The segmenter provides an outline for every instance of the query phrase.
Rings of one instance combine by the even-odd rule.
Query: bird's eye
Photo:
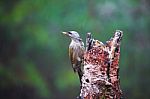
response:
[[[68,34],[73,34],[70,32],[68,32]]]

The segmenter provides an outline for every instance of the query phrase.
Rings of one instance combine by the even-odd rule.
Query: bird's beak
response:
[[[62,34],[67,35],[68,35],[68,32],[62,32]]]
[[[66,35],[68,33],[66,32],[61,32]]]

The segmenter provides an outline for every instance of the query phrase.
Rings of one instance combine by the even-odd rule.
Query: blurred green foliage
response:
[[[3,99],[74,99],[79,93],[79,81],[76,75],[74,74],[69,61],[68,54],[68,47],[70,40],[61,34],[62,30],[63,31],[75,30],[79,32],[84,41],[87,32],[91,32],[95,38],[100,40],[104,42],[110,38],[115,30],[118,29],[122,30],[124,34],[121,47],[120,72],[121,86],[125,99],[148,99],[150,96],[150,86],[149,88],[150,80],[150,66],[149,56],[150,46],[150,28],[149,30],[150,22],[150,0],[112,0],[114,1],[106,0],[79,0],[81,1],[73,0],[2,0],[0,2],[0,98]]]

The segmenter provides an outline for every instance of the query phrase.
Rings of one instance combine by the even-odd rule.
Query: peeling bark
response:
[[[123,32],[119,30],[116,30],[113,37],[108,41],[104,45],[102,42],[93,39],[90,33],[87,34],[86,45],[86,51],[84,55],[84,64],[82,80],[82,86],[80,92],[80,97],[82,97],[84,99],[120,99],[122,94],[120,87],[119,76],[119,65],[120,47],[120,42],[123,35]]]

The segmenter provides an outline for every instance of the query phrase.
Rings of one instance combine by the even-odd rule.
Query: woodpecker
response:
[[[83,62],[83,57],[85,49],[84,46],[84,42],[83,44],[82,40],[79,35],[76,31],[71,31],[67,32],[61,32],[71,38],[71,42],[69,46],[69,56],[72,66],[72,67],[75,73],[76,72],[77,72],[80,80],[80,84],[81,83],[81,79],[83,74],[82,70],[83,66],[82,68]]]

